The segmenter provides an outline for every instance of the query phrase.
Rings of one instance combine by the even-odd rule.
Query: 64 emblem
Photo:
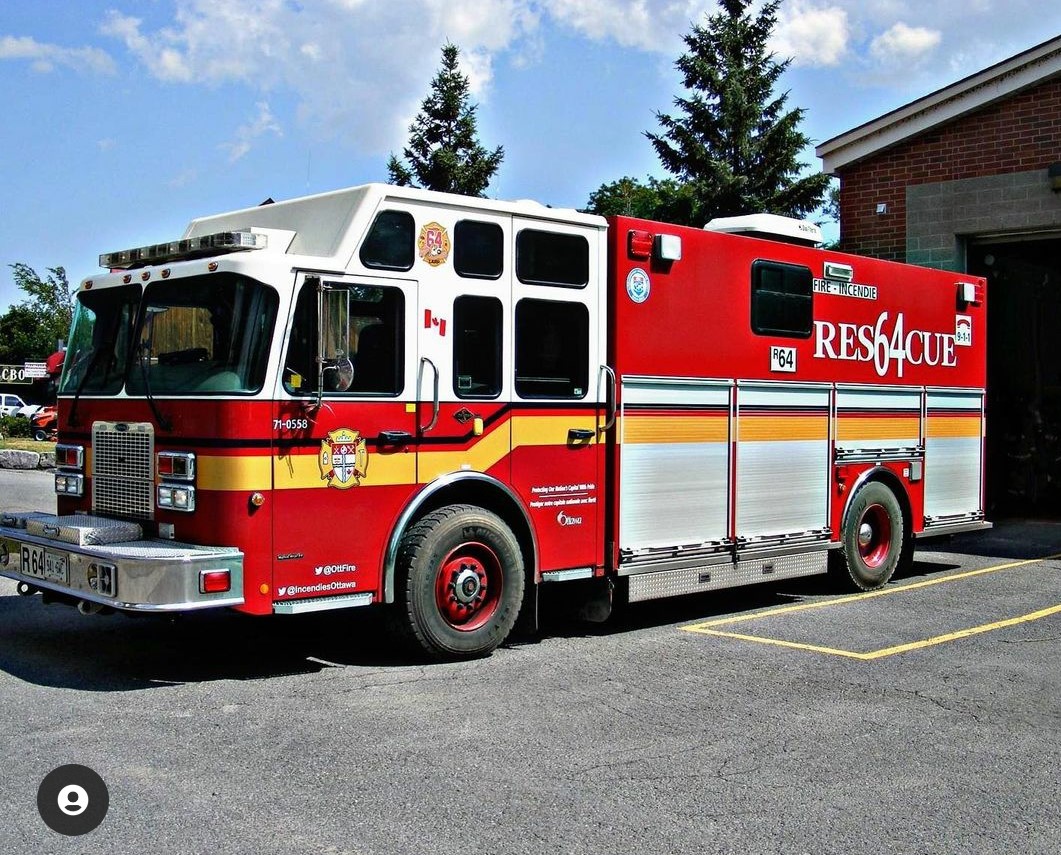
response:
[[[322,441],[319,457],[319,465],[322,479],[328,481],[328,486],[345,489],[358,485],[367,474],[368,456],[365,440],[358,431],[342,428],[328,433],[326,439]]]

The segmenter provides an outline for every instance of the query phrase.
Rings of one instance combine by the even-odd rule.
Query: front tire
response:
[[[904,536],[903,515],[894,492],[881,482],[871,481],[862,486],[852,498],[845,514],[842,531],[842,547],[831,567],[834,576],[849,589],[867,591],[882,587],[892,576],[904,552]]]
[[[518,541],[504,521],[489,511],[469,505],[451,505],[432,512],[413,525],[403,538],[398,553],[395,620],[395,630],[415,648],[435,660],[481,657],[490,653],[507,638],[516,620],[523,597],[525,579],[522,552]]]

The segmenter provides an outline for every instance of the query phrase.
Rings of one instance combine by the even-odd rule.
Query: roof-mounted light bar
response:
[[[102,254],[98,257],[100,266],[106,269],[126,269],[140,266],[158,264],[227,252],[265,248],[268,244],[268,235],[245,230],[231,231]]]

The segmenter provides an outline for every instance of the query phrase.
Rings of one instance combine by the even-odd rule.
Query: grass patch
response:
[[[0,450],[8,449],[30,451],[41,453],[45,453],[54,452],[56,443],[52,442],[39,442],[29,438],[5,438],[0,440]]]

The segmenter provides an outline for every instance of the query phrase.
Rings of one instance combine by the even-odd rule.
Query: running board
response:
[[[750,559],[722,564],[707,564],[700,566],[633,574],[629,576],[628,600],[635,602],[709,591],[769,581],[794,578],[824,573],[827,569],[828,550],[823,548],[815,551],[774,557]]]
[[[357,594],[279,602],[274,602],[273,607],[274,613],[287,615],[309,613],[335,609],[359,607],[370,605],[373,601],[373,595],[370,591]]]

